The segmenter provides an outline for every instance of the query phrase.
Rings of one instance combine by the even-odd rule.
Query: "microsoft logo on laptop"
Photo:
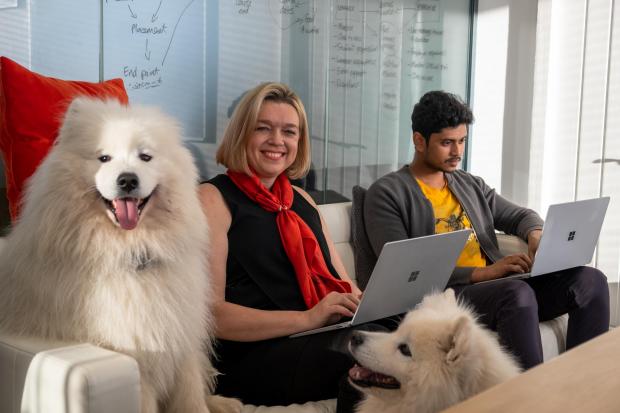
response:
[[[570,241],[574,240],[574,239],[576,232],[577,231],[571,231],[569,232],[568,241]]]
[[[421,271],[417,270],[416,271],[412,271],[409,277],[408,282],[412,282],[416,280]]]

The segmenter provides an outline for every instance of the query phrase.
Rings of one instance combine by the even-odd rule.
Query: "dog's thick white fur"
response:
[[[437,412],[519,374],[520,370],[514,359],[501,348],[495,335],[478,324],[474,314],[469,308],[456,300],[453,290],[449,289],[444,292],[427,296],[417,308],[407,314],[397,330],[391,333],[355,332],[351,339],[350,350],[358,364],[349,373],[350,382],[365,394],[366,398],[358,407],[358,413],[418,413]]]
[[[207,396],[213,388],[215,373],[209,360],[212,349],[212,323],[208,306],[210,294],[207,263],[208,233],[207,222],[197,195],[197,171],[190,153],[181,143],[179,126],[155,108],[124,106],[116,102],[77,98],[68,108],[57,142],[30,180],[20,218],[9,235],[0,255],[0,331],[70,341],[88,342],[128,354],[137,360],[141,373],[142,412],[208,412],[206,398],[213,410],[241,409],[238,401]]]

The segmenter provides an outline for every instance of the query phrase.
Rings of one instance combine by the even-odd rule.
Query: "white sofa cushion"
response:
[[[329,233],[348,274],[355,282],[356,279],[355,275],[354,254],[353,247],[351,243],[351,227],[350,223],[351,207],[351,201],[345,203],[327,204],[319,205],[318,207],[325,222]]]

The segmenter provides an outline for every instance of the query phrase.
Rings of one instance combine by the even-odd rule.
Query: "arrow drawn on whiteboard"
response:
[[[137,14],[134,13],[129,4],[128,3],[128,7],[132,18],[135,18],[133,19],[137,18]]]
[[[164,65],[166,58],[171,46],[177,28],[184,14],[194,1],[195,0],[190,0],[190,1],[185,7],[181,13],[174,27],[173,32],[171,36],[169,44],[167,48],[164,56],[162,60],[162,66]]]
[[[148,38],[146,38],[145,53],[145,55],[146,59],[150,61],[151,52],[148,48]]]
[[[151,21],[151,22],[155,22],[158,18],[159,17],[158,14],[163,0],[160,0],[159,4],[156,11],[155,12],[152,16]]]

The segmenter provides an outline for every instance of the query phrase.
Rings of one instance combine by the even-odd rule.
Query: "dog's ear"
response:
[[[93,104],[94,99],[89,97],[79,96],[72,100],[63,116],[61,128],[58,136],[55,142],[55,144],[69,140],[73,134],[68,132],[73,129],[74,125],[80,122],[81,117],[87,110],[87,108]],[[98,114],[99,110],[89,112]],[[82,139],[82,136],[78,136],[79,139]]]
[[[65,119],[70,118],[79,114],[83,109],[87,105],[92,102],[93,98],[82,97],[78,97],[74,99],[69,105],[65,114]]]
[[[454,290],[451,288],[449,288],[445,290],[443,294],[444,298],[451,302],[456,302],[456,299]]]
[[[472,326],[472,322],[467,316],[460,316],[453,324],[451,328],[448,350],[446,353],[446,364],[456,364],[468,352],[470,343],[470,334]]]
[[[107,108],[105,107],[121,107],[121,103],[114,99],[108,99],[86,96],[79,96],[74,98],[68,106],[64,116],[64,122],[70,122],[76,117],[83,116],[84,113],[98,113]]]

